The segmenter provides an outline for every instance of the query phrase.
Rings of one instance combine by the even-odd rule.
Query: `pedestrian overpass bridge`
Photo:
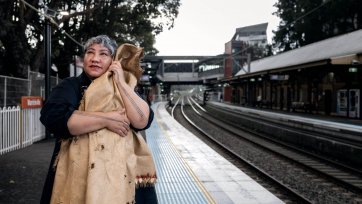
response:
[[[157,83],[162,82],[172,84],[201,84],[206,82],[210,80],[216,80],[224,77],[224,55],[214,56],[150,56],[146,55],[143,59],[141,65],[145,71],[143,77],[141,81],[148,81],[152,83]]]

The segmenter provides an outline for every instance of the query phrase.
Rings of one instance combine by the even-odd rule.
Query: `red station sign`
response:
[[[37,108],[42,107],[43,103],[43,100],[41,96],[22,96],[21,99],[21,108],[25,109],[32,108]]]

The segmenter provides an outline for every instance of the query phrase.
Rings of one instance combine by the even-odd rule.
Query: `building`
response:
[[[225,54],[226,56],[224,64],[224,77],[227,78],[233,77],[236,74],[242,69],[245,64],[250,64],[251,58],[258,58],[262,56],[255,56],[258,46],[263,52],[267,43],[267,29],[268,23],[263,23],[261,24],[253,25],[245,27],[241,27],[236,29],[235,33],[229,42],[225,43]],[[224,94],[225,100],[231,100],[231,96],[232,92],[231,88],[227,84],[224,88]],[[254,49],[251,51],[248,49]],[[253,53],[253,56],[250,54]]]
[[[259,24],[245,27],[237,28],[235,33],[231,41],[234,42],[244,42],[250,45],[264,46],[264,48],[267,44],[267,33],[266,35],[268,23],[261,23],[263,24]],[[236,50],[232,50],[233,54]]]

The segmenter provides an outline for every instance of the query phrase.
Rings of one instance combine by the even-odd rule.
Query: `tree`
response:
[[[275,5],[277,11],[273,14],[280,17],[281,21],[273,39],[273,46],[280,52],[286,51],[310,44],[324,39],[343,34],[362,28],[362,5],[359,0],[283,0],[279,0]]]
[[[27,22],[30,21],[33,12],[27,12],[24,8],[19,6],[18,2],[13,0],[5,1],[7,0],[0,0],[0,37],[1,53],[0,57],[2,58],[0,68],[0,74],[7,74],[13,76],[26,76],[26,73],[30,59],[30,47],[28,43],[25,35],[25,31],[27,26]]]
[[[46,6],[54,11],[68,11],[69,15],[62,16],[57,14],[54,18],[56,24],[52,24],[52,61],[58,68],[60,77],[65,77],[69,75],[68,70],[68,66],[73,60],[75,55],[79,55],[83,52],[79,44],[81,44],[90,37],[100,34],[106,34],[113,38],[120,44],[126,42],[139,45],[144,48],[146,54],[156,54],[158,51],[153,47],[155,40],[155,35],[159,34],[164,28],[169,29],[173,27],[173,23],[178,14],[178,9],[180,5],[180,0],[140,0],[136,1],[126,0],[67,0],[28,0],[32,6],[44,12]],[[0,0],[0,27],[2,28],[0,32],[0,64],[0,74],[6,74],[17,76],[24,77],[29,64],[33,71],[44,71],[44,44],[43,40],[45,23],[43,16],[39,14],[21,0]]]

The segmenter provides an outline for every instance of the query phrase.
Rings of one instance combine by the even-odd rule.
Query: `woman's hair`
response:
[[[83,47],[85,53],[87,49],[94,44],[100,44],[106,47],[110,52],[113,58],[116,53],[117,45],[116,41],[110,38],[106,35],[99,35],[94,37],[93,37],[87,40]]]

